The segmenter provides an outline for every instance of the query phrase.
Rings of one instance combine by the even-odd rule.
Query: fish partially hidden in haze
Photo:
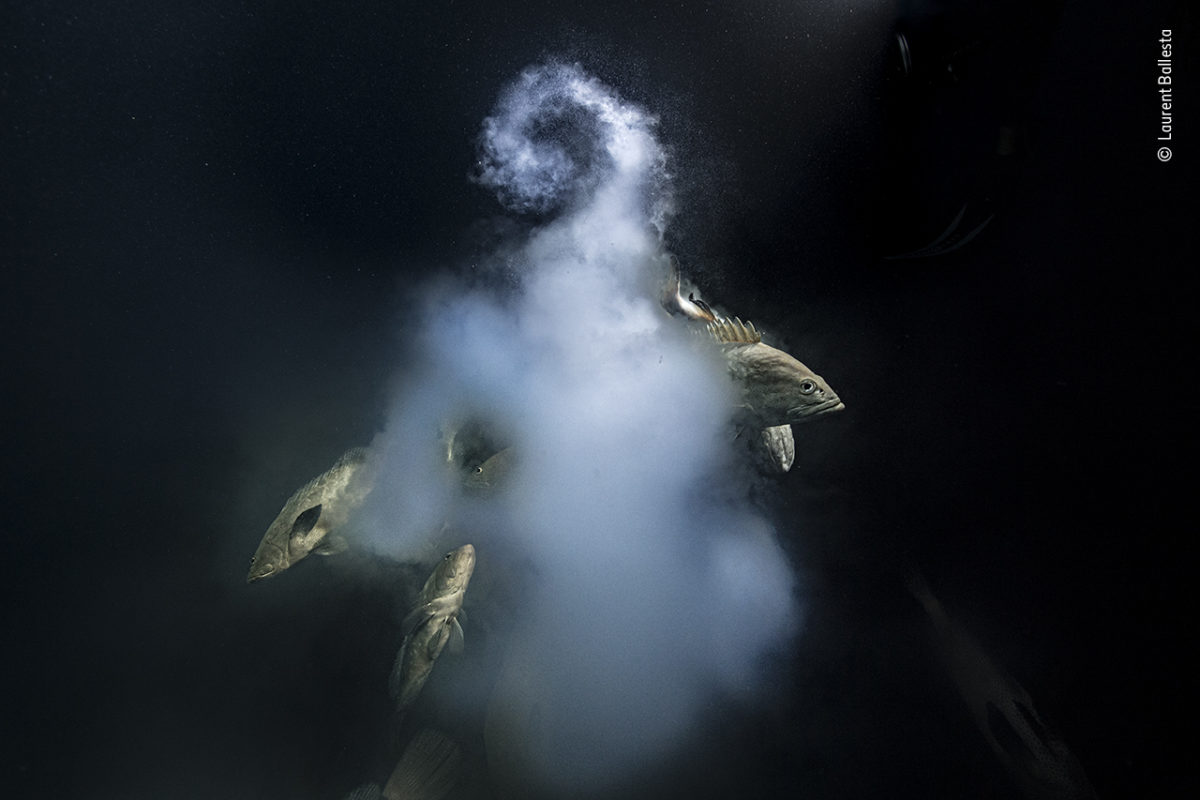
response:
[[[475,417],[463,416],[454,416],[443,419],[439,427],[439,438],[442,445],[446,464],[453,469],[461,469],[468,465],[496,452],[499,448],[483,421]]]
[[[475,566],[476,554],[472,544],[465,544],[446,554],[433,571],[421,590],[416,606],[402,622],[403,642],[395,660],[389,681],[389,693],[396,702],[398,710],[404,710],[415,701],[430,674],[439,655],[449,642],[452,651],[462,651],[463,633],[459,620],[466,590]]]
[[[766,428],[811,420],[828,413],[843,410],[845,406],[833,389],[819,376],[788,353],[763,343],[761,335],[752,324],[746,324],[736,317],[732,320],[722,318],[708,324],[708,330],[714,340],[721,345],[731,376],[742,386],[742,410],[759,427]]]
[[[247,581],[252,582],[275,575],[289,568],[312,553],[331,555],[345,551],[348,547],[345,538],[337,532],[346,522],[351,512],[359,506],[372,489],[373,478],[364,467],[369,459],[366,448],[356,448],[347,452],[327,471],[311,481],[291,496],[264,535],[251,561]]]
[[[409,743],[382,790],[375,782],[359,787],[346,796],[345,800],[441,800],[446,797],[458,781],[462,759],[461,751],[458,745],[437,731],[426,728],[417,733]]]
[[[745,325],[735,318],[731,321],[716,314],[708,303],[696,297],[695,291],[689,289],[685,295],[677,257],[669,255],[670,267],[660,298],[663,308],[674,316],[682,316],[691,322],[705,323],[714,339],[723,344],[733,377],[743,381],[744,396],[749,402],[745,405],[757,423],[765,415],[787,421],[762,425],[757,438],[751,444],[758,462],[770,471],[784,473],[789,471],[794,461],[795,445],[790,423],[831,411],[841,410],[844,406],[825,382],[789,355],[762,343],[761,336],[752,324]],[[786,395],[789,390],[800,395],[800,400],[781,409],[771,409],[769,395]],[[835,401],[810,411],[810,399]],[[743,349],[733,345],[747,345]]]
[[[464,485],[467,489],[477,491],[486,491],[494,488],[502,482],[511,471],[514,459],[510,446],[495,453],[469,471],[464,479]]]
[[[925,609],[932,624],[936,643],[961,698],[967,706],[976,725],[1014,783],[1032,800],[1095,800],[1097,795],[1082,767],[1060,736],[1040,718],[1027,691],[989,658],[967,632],[950,619],[921,576],[911,571],[906,577],[907,588]]]

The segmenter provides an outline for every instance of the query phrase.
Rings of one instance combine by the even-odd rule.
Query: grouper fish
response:
[[[844,404],[830,386],[818,375],[788,353],[763,343],[761,335],[752,324],[744,323],[739,318],[721,319],[708,323],[707,328],[712,337],[722,348],[731,376],[741,387],[742,401],[740,406],[746,417],[758,427],[767,428],[791,423],[808,421],[828,413],[844,410]]]
[[[975,724],[1015,785],[1031,800],[1096,800],[1097,795],[1082,766],[1059,735],[1039,715],[1028,692],[989,657],[969,634],[948,615],[919,573],[911,570],[906,577],[907,588],[924,608],[930,621],[935,643],[960,696],[969,710]]]
[[[373,485],[373,476],[365,466],[369,460],[367,448],[356,448],[347,452],[327,471],[311,481],[291,496],[264,535],[251,561],[247,581],[252,582],[275,575],[289,568],[312,553],[330,555],[347,550],[346,539],[337,532],[370,492]]]
[[[689,322],[707,325],[714,339],[726,346],[725,351],[735,378],[760,370],[766,374],[750,377],[755,386],[745,386],[747,398],[753,394],[754,400],[747,406],[752,411],[763,405],[765,394],[787,392],[790,383],[803,400],[836,397],[822,380],[789,355],[761,343],[761,337],[752,324],[748,325],[719,316],[708,303],[698,298],[695,290],[689,288],[686,293],[677,258],[672,254],[669,258],[669,272],[660,296],[661,305],[670,315],[686,318]],[[791,469],[795,455],[794,438],[790,423],[808,417],[798,411],[782,423],[763,425],[752,447],[758,462],[771,472],[786,473]],[[839,410],[845,407],[839,401],[817,409],[816,413]],[[784,412],[807,407],[806,402],[797,402],[784,408]],[[815,388],[810,395],[804,394],[809,386],[805,379],[812,379]],[[740,344],[760,346],[741,348],[732,347]],[[776,384],[774,391],[768,384]]]
[[[389,681],[389,692],[400,711],[408,708],[416,699],[429,676],[438,657],[449,642],[452,650],[462,650],[463,634],[459,620],[466,590],[475,566],[476,554],[472,544],[466,544],[447,553],[437,565],[421,590],[416,606],[405,618],[401,626],[404,638],[395,660]]]

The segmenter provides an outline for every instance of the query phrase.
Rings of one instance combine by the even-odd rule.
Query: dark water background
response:
[[[398,623],[386,573],[357,583],[324,561],[258,586],[244,585],[246,561],[286,495],[381,426],[395,352],[410,334],[400,312],[411,285],[486,248],[495,201],[468,180],[477,129],[503,83],[545,56],[568,57],[661,118],[660,136],[677,158],[681,212],[668,241],[710,295],[771,325],[847,399],[846,413],[797,430],[797,465],[779,483],[782,538],[802,572],[807,619],[773,703],[760,714],[727,713],[703,740],[707,760],[663,766],[691,796],[1016,797],[926,651],[920,612],[898,584],[897,565],[913,562],[1060,729],[1104,798],[1185,796],[1196,788],[1180,729],[1189,709],[1190,481],[1185,467],[1196,442],[1189,384],[1194,363],[1193,220],[1183,207],[1200,139],[1187,54],[1200,40],[1185,4],[997,4],[985,13],[969,4],[562,4],[232,3],[5,4],[0,15],[0,234],[3,238],[7,545],[3,777],[11,796],[226,798],[339,797],[365,776],[389,727],[381,695]],[[1169,27],[1178,42],[1175,159],[1158,163],[1157,39]],[[969,215],[996,215],[974,242],[938,259],[884,260],[932,241],[965,203]],[[910,33],[918,71],[902,77],[890,37],[899,24]]]

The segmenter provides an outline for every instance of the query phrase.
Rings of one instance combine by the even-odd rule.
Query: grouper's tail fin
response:
[[[685,298],[683,293],[682,276],[678,260],[672,253],[669,257],[669,269],[660,294],[660,303],[665,310],[672,315],[681,315],[693,321],[710,322],[718,321],[718,317],[707,303],[695,297],[695,292],[690,290]]]
[[[383,800],[443,800],[457,783],[461,772],[462,756],[459,746],[441,733],[427,728],[419,731],[409,743],[382,791]]]

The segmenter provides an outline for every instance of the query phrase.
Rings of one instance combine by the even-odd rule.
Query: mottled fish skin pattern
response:
[[[844,409],[844,404],[826,381],[788,353],[763,343],[760,334],[753,326],[735,318],[709,323],[708,329],[713,339],[721,345],[732,377],[742,388],[742,412],[759,427],[765,428],[806,421]]]
[[[395,660],[389,682],[389,692],[397,704],[398,710],[404,710],[415,701],[430,674],[439,655],[453,635],[462,636],[458,617],[461,612],[466,590],[474,569],[476,556],[474,547],[469,543],[447,553],[435,568],[420,593],[417,604],[402,625],[405,637]]]
[[[247,579],[251,583],[283,572],[315,551],[328,554],[345,548],[340,539],[335,546],[329,536],[344,524],[353,510],[359,506],[372,489],[373,482],[364,467],[368,460],[367,448],[356,448],[347,452],[327,471],[311,481],[291,496],[264,535],[252,559]]]

